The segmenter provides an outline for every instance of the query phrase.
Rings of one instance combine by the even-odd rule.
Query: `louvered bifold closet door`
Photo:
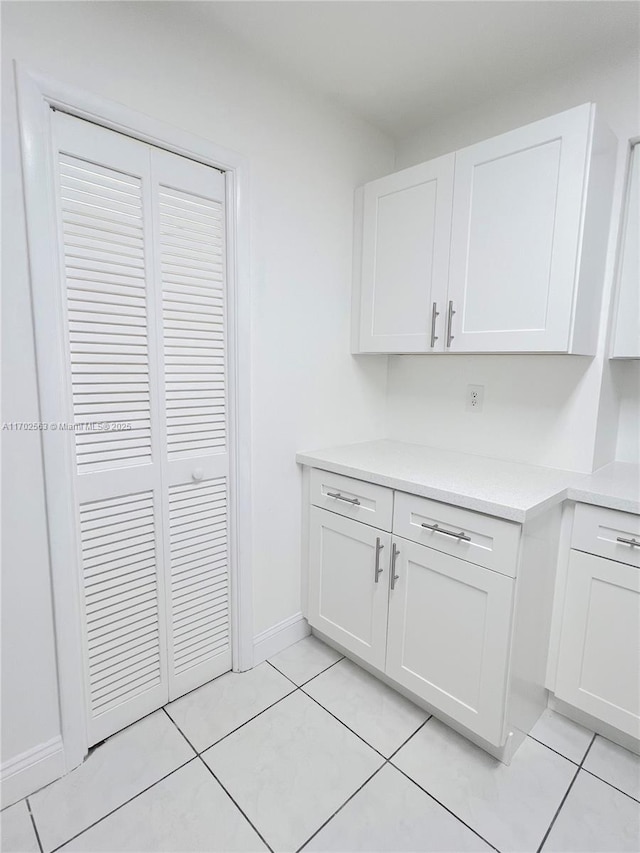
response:
[[[56,161],[56,179],[68,366],[68,421],[76,426],[68,435],[75,448],[75,510],[83,620],[88,741],[92,744],[164,704],[168,698],[166,599],[163,530],[162,435],[160,414],[157,324],[154,319],[159,310],[153,269],[150,158],[149,146],[56,111],[53,121]]]
[[[169,680],[172,699],[231,668],[230,603],[228,548],[228,483],[229,461],[227,443],[226,315],[224,206],[225,176],[213,169],[155,148],[152,153],[154,229],[157,235],[156,258],[163,293],[160,326],[164,383],[164,404],[167,453],[162,463],[169,496],[165,506],[165,551],[169,577]]]

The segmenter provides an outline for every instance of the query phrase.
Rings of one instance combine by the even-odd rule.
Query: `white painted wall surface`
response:
[[[383,436],[386,358],[353,359],[349,353],[353,188],[393,168],[393,146],[385,136],[305,91],[254,59],[226,33],[206,31],[175,3],[3,3],[3,108],[6,212],[3,218],[4,304],[3,419],[38,420],[38,403],[25,234],[18,160],[16,109],[11,61],[15,58],[62,81],[122,103],[243,154],[249,159],[251,191],[254,625],[256,634],[300,611],[300,481],[294,453],[301,448]],[[4,551],[2,648],[3,762],[59,732],[40,444],[36,434],[4,434]]]
[[[611,386],[611,376],[605,365],[608,348],[605,310],[596,357],[472,355],[394,356],[389,359],[387,437],[536,464],[587,472],[615,458],[618,398]],[[602,115],[621,142],[603,307],[609,305],[627,139],[640,133],[638,55],[619,57],[608,66],[567,68],[561,79],[537,80],[530,89],[513,92],[513,98],[478,104],[473,110],[453,116],[406,138],[398,147],[396,168],[404,168],[590,100],[596,102]],[[480,414],[465,411],[465,390],[468,384],[485,385],[484,409]]]
[[[41,442],[39,432],[3,431],[0,435],[2,446],[2,546],[1,611],[2,763],[59,734],[56,660],[55,656]],[[2,129],[2,422],[39,421],[39,412],[28,269],[26,264],[25,225],[22,192],[19,143],[15,131],[15,100],[10,89],[12,79],[3,69]]]
[[[612,362],[613,380],[620,407],[617,439],[616,460],[640,464],[640,360],[628,361]]]

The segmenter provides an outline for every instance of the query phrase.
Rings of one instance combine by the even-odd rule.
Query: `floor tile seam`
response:
[[[406,772],[389,760],[389,764],[400,773],[420,790],[428,796],[465,827],[497,853],[500,853],[499,848],[489,841],[451,809],[442,802]]]
[[[196,758],[199,754],[199,752],[187,737],[178,724],[171,716],[166,706],[163,706],[162,710],[173,725],[184,739],[195,754]]]
[[[284,678],[290,683],[295,686],[296,689],[300,689],[301,685],[299,685],[291,678],[284,673],[280,671],[277,667],[268,660],[264,661],[280,675]]]
[[[299,688],[296,687],[267,706],[213,742],[199,750],[194,746],[190,744],[198,756],[217,745],[273,707],[294,694]],[[181,731],[177,724],[167,711],[168,715],[178,730]],[[181,732],[187,741],[189,743],[185,735]]]
[[[615,785],[592,771],[583,766],[580,769],[591,776],[606,784],[610,787],[632,800],[640,805],[640,797],[636,797],[624,790]]]
[[[253,829],[269,851],[270,853],[274,853],[273,849],[256,825],[249,817],[219,778],[214,771],[205,760],[203,756],[200,753],[197,757],[234,805]]]
[[[30,818],[34,831],[39,849],[40,853],[43,853],[43,848],[38,829],[35,821],[35,817],[32,811],[28,796],[25,800],[28,811]]]
[[[85,833],[142,795],[146,793],[158,784],[171,776],[198,758],[198,756],[194,755],[186,761],[181,764],[123,802],[87,826],[52,849],[49,853],[57,853],[60,849]]]
[[[568,756],[535,737],[529,733],[527,737],[539,744],[543,746],[555,754],[565,759],[573,764],[574,766],[579,767],[581,762],[568,757]],[[580,760],[584,760],[584,757]],[[586,756],[586,749],[585,754]]]
[[[329,710],[316,699],[301,688],[299,688],[303,695],[315,703],[320,708],[345,728],[376,753],[380,757],[385,761],[389,761],[387,757],[375,747],[371,745],[368,741],[351,728],[342,720]]]
[[[430,714],[418,727],[414,732],[412,732],[388,758],[387,761],[390,762],[398,753],[403,747],[407,745],[412,738],[418,734],[427,723],[434,716]]]
[[[299,686],[302,687],[317,678],[318,678],[332,668],[344,660],[346,660],[345,656],[341,656],[338,660],[334,661],[322,670],[310,678],[306,680]]]
[[[541,853],[547,840],[558,817],[561,812],[568,797],[577,779],[583,764],[596,738],[596,734],[594,733],[583,757],[564,795],[561,800],[545,833],[537,849],[537,853]]]
[[[296,853],[301,853],[304,849],[313,839],[317,835],[334,819],[337,815],[359,792],[363,790],[368,783],[389,763],[386,759],[375,771],[368,776],[324,822],[310,835],[296,851]]]

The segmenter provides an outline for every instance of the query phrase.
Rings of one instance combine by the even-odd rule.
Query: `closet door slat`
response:
[[[115,352],[105,354],[103,344],[86,340],[80,352],[75,345],[71,351],[71,371],[78,470],[84,473],[151,460],[151,414],[148,359],[147,312],[144,273],[142,179],[63,154],[60,158],[60,201],[63,232],[72,228],[81,210],[94,217],[92,229],[95,238],[107,247],[112,228],[126,219],[130,239],[140,246],[138,256],[111,255],[104,247],[98,259],[91,245],[64,237],[63,241],[68,317],[72,329],[78,329],[84,324],[99,324],[102,333],[120,332],[124,323],[136,328],[135,346],[119,342]],[[134,438],[125,430],[116,431],[118,416],[118,391],[136,394],[139,430]],[[107,395],[89,412],[84,406],[86,395],[101,391],[112,393],[117,396],[113,401]],[[89,434],[85,431],[100,423],[99,431]]]
[[[223,243],[222,217],[224,208],[221,202],[204,198],[196,198],[183,191],[159,185],[160,254],[163,290],[163,328],[165,345],[177,331],[196,325],[204,334],[223,329],[224,313],[222,282],[222,265],[200,261],[199,257],[222,257]],[[219,448],[224,449],[226,441],[226,390],[224,349],[192,356],[193,349],[189,344],[177,363],[173,354],[165,351],[165,371],[167,415],[167,447],[169,460],[211,452]],[[205,432],[201,430],[202,421],[185,413],[189,406],[179,407],[179,403],[204,399],[209,406],[216,405],[221,415]],[[180,235],[182,255],[175,255],[176,248],[165,239],[177,231]],[[213,381],[217,375],[221,378],[218,384]]]
[[[228,535],[228,487],[225,238],[224,219],[225,177],[216,171],[163,152],[154,152],[152,163],[155,184],[155,218],[158,237],[157,261],[161,277],[166,466],[169,489],[165,519],[169,534],[166,541],[167,563],[171,566],[170,656],[169,673],[172,695],[178,695],[231,668],[231,633],[229,599]]]
[[[67,334],[67,386],[69,443],[75,447],[76,521],[82,600],[86,710],[89,746],[165,704],[169,697],[165,561],[163,542],[162,429],[159,411],[162,376],[155,316],[161,308],[154,268],[151,157],[148,145],[57,111],[51,120],[58,153],[56,182],[65,330]]]

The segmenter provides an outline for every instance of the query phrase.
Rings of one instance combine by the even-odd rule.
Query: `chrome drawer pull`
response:
[[[349,498],[342,495],[338,492],[339,493],[326,492],[327,496],[345,502],[355,505],[360,505],[360,500],[357,498]]]
[[[438,524],[431,525],[426,523],[421,523],[421,527],[431,530],[434,532],[449,536],[458,539],[458,540],[471,541],[471,537],[462,531],[457,533],[444,529],[440,528]]]
[[[617,542],[628,545],[633,548],[635,546],[640,547],[640,542],[634,538],[617,537]]]
[[[391,590],[395,590],[395,582],[399,579],[399,575],[396,574],[395,571],[396,560],[400,553],[395,543],[392,543],[392,550],[390,572],[390,586]]]
[[[379,583],[379,575],[384,571],[380,566],[380,554],[384,547],[381,543],[379,536],[376,539],[375,567],[375,583]]]

